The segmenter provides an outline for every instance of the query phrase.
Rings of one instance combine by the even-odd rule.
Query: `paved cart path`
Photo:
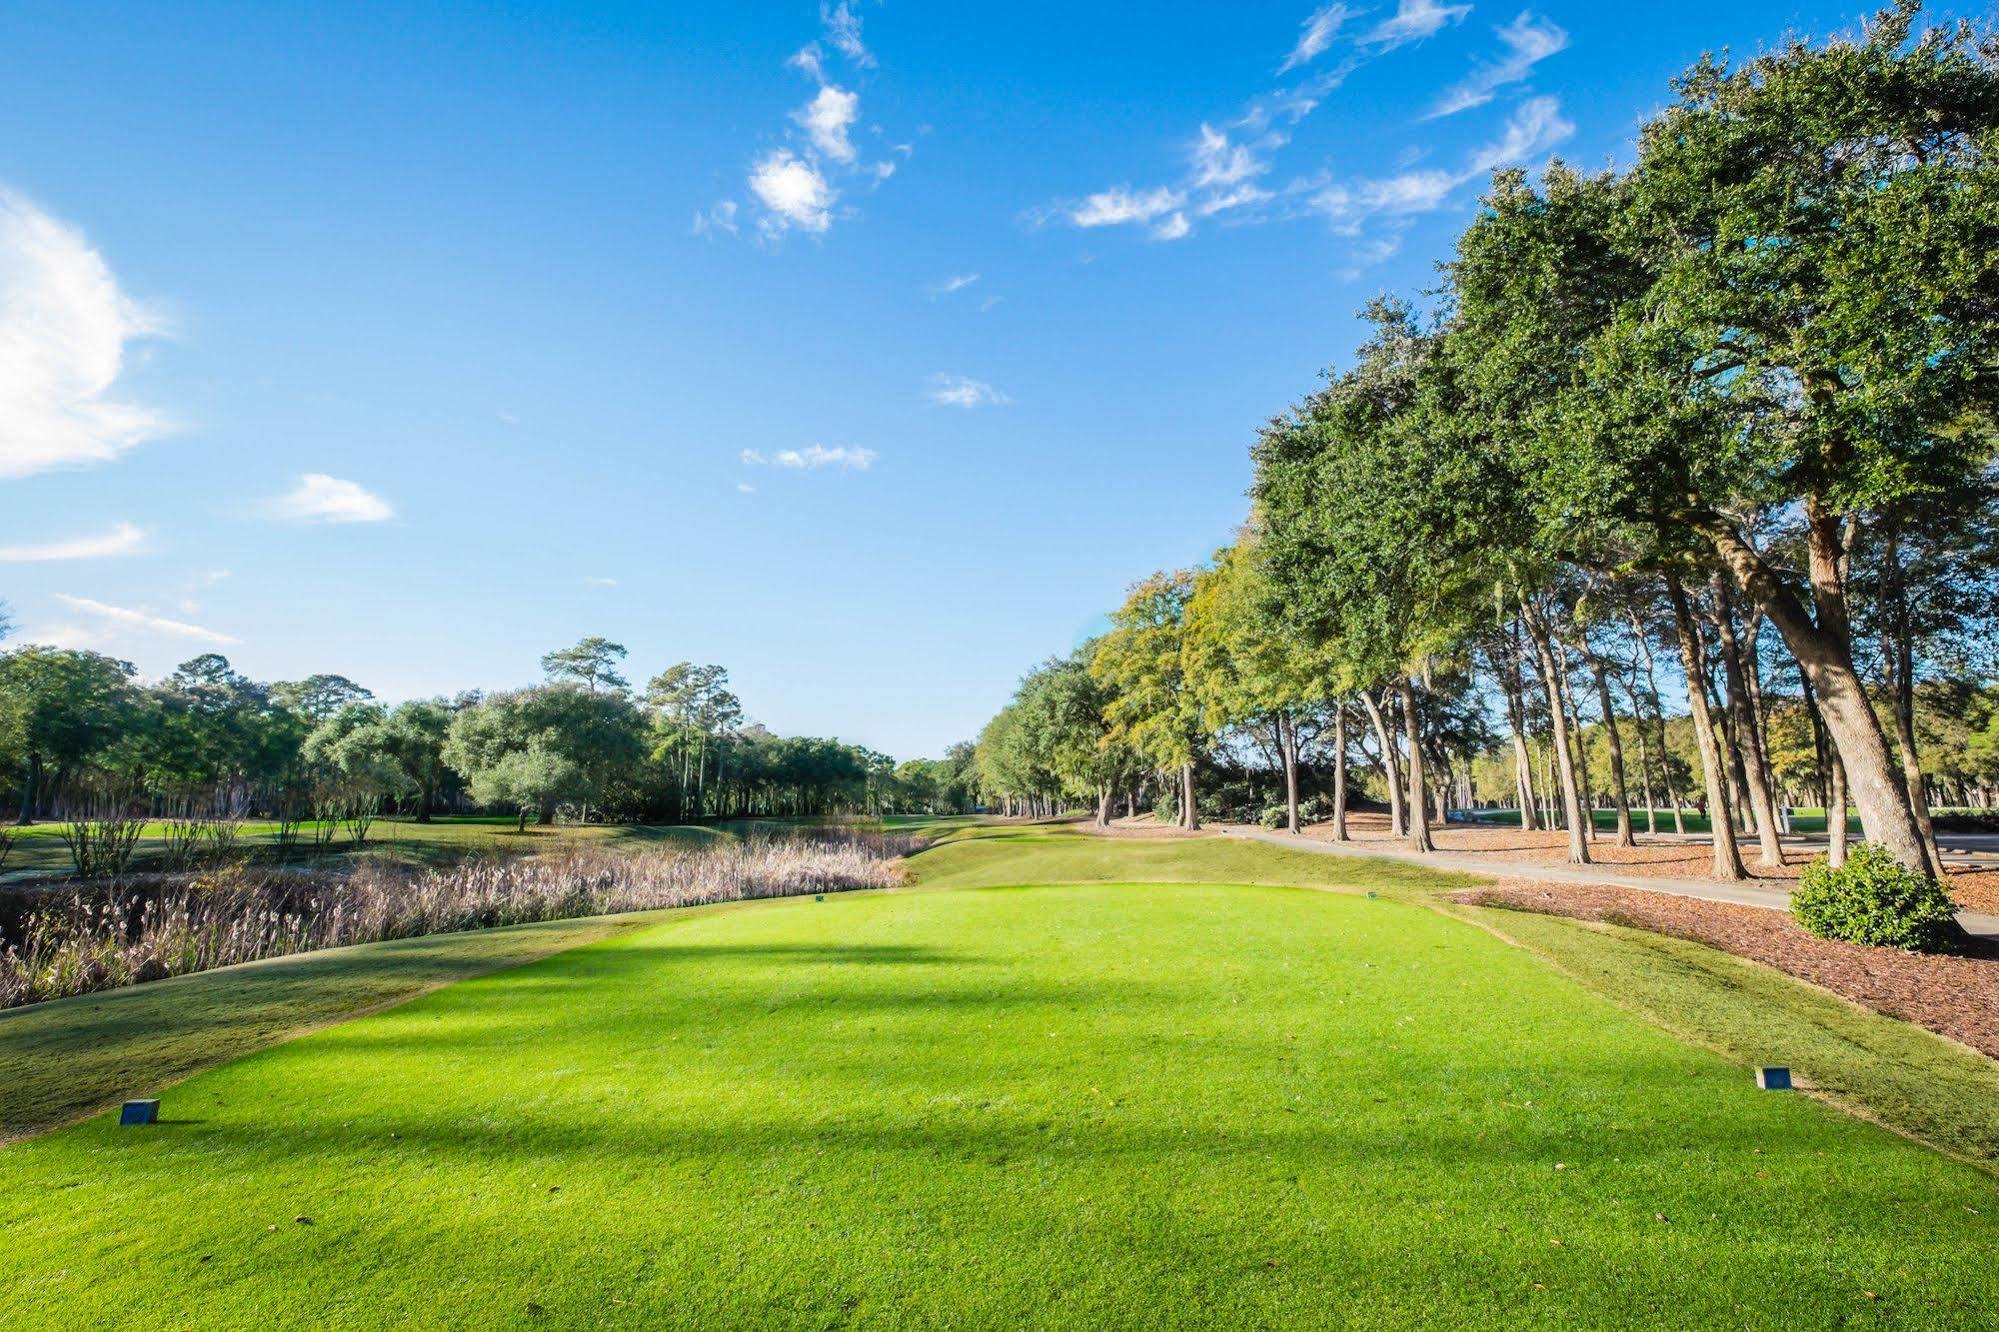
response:
[[[1256,828],[1230,826],[1219,829],[1225,835],[1326,854],[1383,858],[1495,879],[1512,878],[1549,882],[1620,887],[1789,912],[1789,891],[1753,883],[1638,875],[1610,866],[1585,866],[1508,862],[1503,870],[1496,867],[1489,858],[1444,852],[1421,854],[1395,843],[1379,841],[1337,843]],[[1957,917],[1968,933],[1999,941],[1999,915],[1961,910]]]

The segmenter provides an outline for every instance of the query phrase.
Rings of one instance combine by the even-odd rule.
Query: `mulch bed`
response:
[[[1999,1059],[1999,955],[1939,957],[1818,939],[1781,912],[1631,889],[1506,880],[1448,895],[1457,902],[1630,926],[1702,943],[1766,965],[1833,992],[1874,1011],[1917,1024]]]

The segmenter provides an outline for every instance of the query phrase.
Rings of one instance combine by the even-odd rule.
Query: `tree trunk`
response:
[[[1181,827],[1190,830],[1198,830],[1201,826],[1196,800],[1195,787],[1194,766],[1191,762],[1183,765],[1181,774],[1182,808]]]
[[[1349,840],[1346,822],[1346,800],[1348,749],[1346,728],[1347,718],[1347,705],[1342,701],[1335,709],[1335,757],[1333,799],[1333,818],[1332,839],[1338,843]]]
[[[1424,779],[1424,764],[1415,691],[1411,679],[1405,675],[1399,682],[1407,744],[1409,749],[1407,765],[1408,790],[1406,804],[1409,821],[1408,837],[1412,848],[1419,852],[1431,852],[1436,849],[1430,831]]]
[[[1741,647],[1735,631],[1732,602],[1725,577],[1717,570],[1712,579],[1715,618],[1728,690],[1729,708],[1733,721],[1733,733],[1760,845],[1759,866],[1768,869],[1781,869],[1784,864],[1779,823],[1770,784],[1767,761],[1761,742],[1761,730],[1749,684]]]
[[[1512,662],[1508,662],[1498,672],[1506,704],[1515,761],[1516,786],[1520,805],[1521,828],[1526,831],[1537,831],[1540,823],[1536,813],[1531,760],[1525,736],[1525,714],[1518,677]]]
[[[1395,745],[1391,740],[1385,721],[1379,706],[1370,691],[1362,690],[1360,696],[1382,750],[1382,768],[1389,799],[1392,836],[1405,835],[1406,826],[1404,818],[1400,771]]]
[[[1676,576],[1669,572],[1664,578],[1673,613],[1683,668],[1687,678],[1690,710],[1701,759],[1710,809],[1714,878],[1736,881],[1747,877],[1739,853],[1729,809],[1726,772],[1701,670],[1704,653],[1686,594]]]
[[[1558,669],[1546,627],[1529,599],[1521,597],[1522,620],[1539,661],[1553,729],[1551,746],[1558,775],[1568,827],[1568,849],[1570,863],[1591,863],[1584,813],[1569,745],[1568,727]]]
[[[1100,829],[1108,828],[1111,819],[1112,793],[1110,785],[1100,785],[1096,811],[1095,825]]]
[[[1588,767],[1588,752],[1579,709],[1575,703],[1569,679],[1566,648],[1551,630],[1549,636],[1550,647],[1557,665],[1556,677],[1560,695],[1560,706],[1567,710],[1574,751],[1575,777],[1580,805],[1587,815],[1582,828],[1586,842],[1594,842],[1597,832],[1594,821],[1595,803]]]
[[[1301,835],[1298,788],[1296,722],[1286,713],[1280,712],[1278,717],[1284,774],[1288,831],[1293,835]]]
[[[1923,841],[1904,786],[1891,763],[1884,734],[1852,662],[1844,586],[1845,545],[1839,519],[1814,498],[1807,503],[1807,530],[1815,619],[1760,555],[1726,524],[1711,524],[1705,531],[1743,591],[1757,602],[1777,629],[1818,696],[1824,723],[1845,768],[1850,798],[1859,811],[1865,835],[1909,869],[1923,874],[1928,868]]]
[[[1616,721],[1613,700],[1607,679],[1605,666],[1589,649],[1585,640],[1583,648],[1585,662],[1594,680],[1605,727],[1617,822],[1616,844],[1621,847],[1635,846],[1620,732]]]
[[[1886,657],[1890,667],[1896,735],[1903,781],[1933,877],[1942,877],[1943,865],[1928,804],[1914,727],[1913,646],[1898,534],[1891,529],[1885,538],[1884,567],[1888,625]]]
[[[1657,826],[1656,789],[1652,779],[1652,769],[1642,716],[1635,716],[1636,725],[1635,732],[1640,751],[1639,758],[1647,817],[1648,835],[1657,835]]]
[[[17,824],[27,826],[34,823],[36,814],[36,804],[43,767],[43,760],[38,753],[29,756],[27,777],[24,786]]]

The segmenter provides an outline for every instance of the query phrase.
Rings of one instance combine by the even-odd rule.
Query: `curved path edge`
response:
[[[1215,828],[1221,835],[1325,854],[1391,860],[1490,879],[1520,879],[1532,881],[1618,887],[1788,912],[1790,895],[1787,890],[1708,879],[1689,879],[1623,874],[1606,867],[1510,863],[1503,872],[1481,858],[1444,852],[1422,853],[1384,842],[1337,843],[1256,828],[1224,826]],[[1957,918],[1967,933],[1999,943],[1999,915],[1960,910]]]

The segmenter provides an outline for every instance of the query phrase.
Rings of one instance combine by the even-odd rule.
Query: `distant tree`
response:
[[[384,723],[383,748],[402,774],[404,788],[413,798],[417,823],[430,823],[439,796],[450,770],[442,756],[454,711],[452,705],[440,699],[406,701],[393,709]]]
[[[1185,638],[1186,613],[1196,583],[1193,570],[1158,572],[1134,586],[1123,605],[1111,615],[1113,629],[1096,641],[1089,667],[1091,676],[1108,691],[1104,709],[1110,742],[1130,749],[1161,772],[1173,774],[1178,783],[1181,826],[1191,829],[1200,827],[1194,770],[1208,739],[1199,699],[1190,680]]]
[[[677,780],[679,818],[691,807],[697,815],[705,813],[708,802],[707,761],[712,752],[718,759],[717,782],[722,777],[718,766],[725,751],[722,741],[742,723],[743,711],[739,699],[728,688],[728,673],[721,665],[697,665],[684,661],[667,668],[649,681],[644,698],[654,717],[654,759],[674,770]]]
[[[624,646],[601,637],[592,636],[582,639],[572,647],[547,653],[541,659],[541,667],[550,683],[574,682],[583,685],[588,692],[595,693],[601,688],[623,692],[629,684],[615,669],[628,652]]]
[[[469,791],[479,803],[515,807],[523,824],[531,812],[542,824],[552,823],[559,805],[572,804],[584,810],[613,798],[633,780],[644,753],[643,720],[636,706],[621,692],[595,693],[577,685],[551,685],[492,695],[452,719],[441,757],[467,779]]]
[[[280,681],[269,686],[270,697],[277,705],[300,715],[314,725],[323,722],[350,704],[365,702],[375,697],[371,691],[342,675],[334,674],[315,674],[298,681]]]
[[[17,751],[25,768],[18,818],[22,824],[33,822],[41,803],[94,759],[131,732],[138,705],[132,664],[89,651],[28,645],[0,656],[0,704],[7,713]]]

